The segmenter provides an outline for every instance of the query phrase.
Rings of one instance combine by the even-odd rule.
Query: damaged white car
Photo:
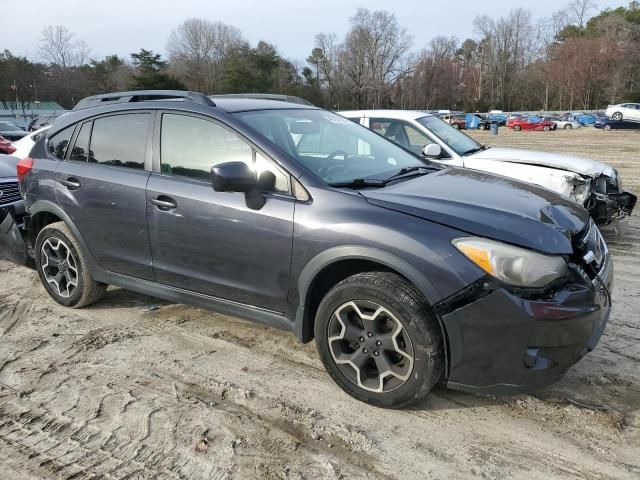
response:
[[[508,148],[487,147],[432,115],[417,111],[389,110],[338,111],[342,116],[371,129],[406,149],[425,156],[434,162],[490,172],[539,185],[568,197],[587,208],[597,224],[602,225],[631,214],[636,202],[636,196],[623,190],[617,171],[613,167],[594,160],[560,154]]]

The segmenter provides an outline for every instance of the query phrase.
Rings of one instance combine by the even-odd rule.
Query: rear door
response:
[[[106,270],[148,280],[154,280],[146,216],[146,188],[151,162],[150,154],[147,150],[148,137],[152,131],[152,116],[150,112],[139,111],[101,116],[85,121],[77,127],[65,157],[57,172],[57,200],[79,230],[97,263]]]

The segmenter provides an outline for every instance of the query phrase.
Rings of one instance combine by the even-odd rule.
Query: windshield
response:
[[[374,179],[385,180],[398,173],[401,169],[414,166],[426,166],[427,162],[399,147],[370,130],[336,114],[321,110],[291,109],[268,110],[240,112],[236,114],[242,121],[295,158],[302,164],[329,184],[349,182],[359,179]]]
[[[416,121],[422,125],[442,141],[449,147],[459,155],[464,155],[468,153],[482,149],[482,145],[464,133],[439,119],[431,116],[418,118]]]
[[[20,128],[13,124],[8,122],[0,122],[0,130],[5,131],[22,131]]]

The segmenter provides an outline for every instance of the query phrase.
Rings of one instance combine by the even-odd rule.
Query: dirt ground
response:
[[[104,300],[82,311],[62,308],[47,297],[35,272],[0,261],[0,479],[158,478],[215,479],[328,478],[462,479],[469,478],[585,479],[640,478],[640,222],[636,216],[604,232],[615,261],[614,311],[600,344],[555,385],[528,395],[498,398],[461,393],[438,387],[420,404],[407,410],[391,411],[369,407],[345,395],[324,372],[313,345],[299,345],[293,335],[196,308],[169,303],[119,289],[110,289]],[[627,186],[640,192],[640,133],[631,132],[606,133],[589,128],[576,131],[515,133],[502,129],[496,138],[484,132],[472,133],[486,143],[582,154],[615,164]]]

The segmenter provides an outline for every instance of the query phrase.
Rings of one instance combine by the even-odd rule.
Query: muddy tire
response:
[[[318,309],[315,322],[315,338],[320,357],[328,373],[343,390],[360,401],[380,407],[399,408],[414,403],[426,395],[440,379],[444,368],[444,352],[442,336],[436,319],[420,293],[411,285],[399,276],[388,272],[368,272],[349,277],[338,284],[324,297]]]
[[[107,288],[106,284],[95,281],[89,271],[85,257],[75,237],[67,225],[63,222],[57,222],[46,226],[40,231],[36,239],[35,256],[36,267],[42,283],[48,294],[57,302],[67,307],[80,308],[92,304],[103,297]]]

